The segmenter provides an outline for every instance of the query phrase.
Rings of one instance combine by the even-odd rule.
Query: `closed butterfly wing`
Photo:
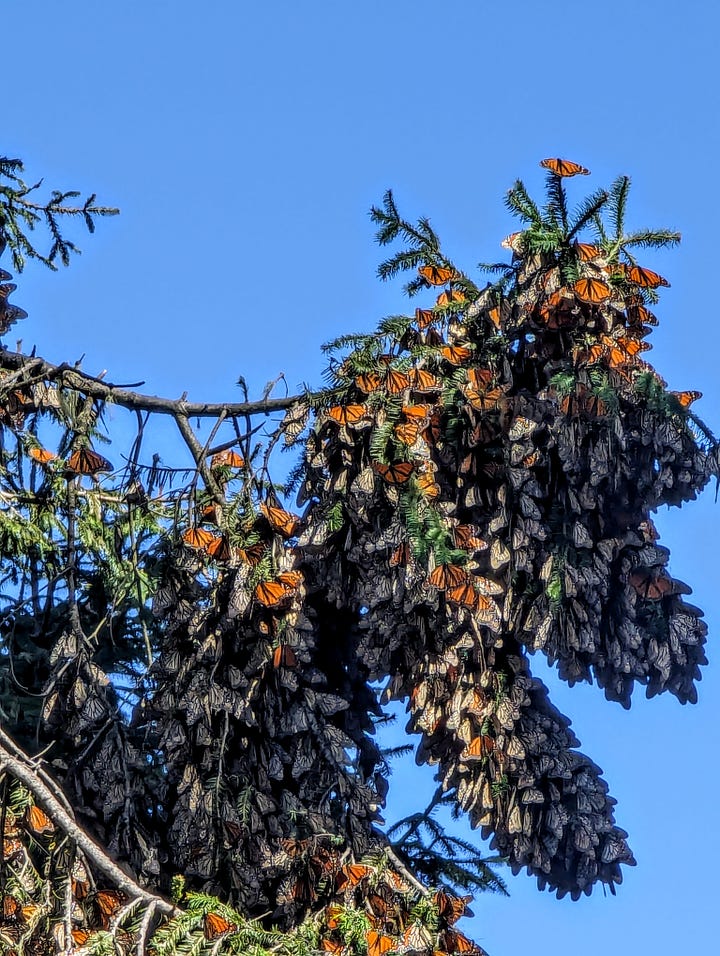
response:
[[[207,940],[212,942],[222,935],[236,930],[237,926],[222,916],[213,912],[205,914],[203,921],[203,929],[204,935]]]
[[[88,448],[83,447],[76,450],[70,457],[67,462],[67,471],[73,474],[93,476],[102,472],[109,472],[113,471],[113,466],[107,459]]]

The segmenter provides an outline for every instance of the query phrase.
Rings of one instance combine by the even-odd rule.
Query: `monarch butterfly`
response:
[[[344,952],[344,944],[324,938],[321,942],[321,949],[325,952],[338,955]]]
[[[108,460],[91,449],[83,447],[76,450],[70,457],[67,463],[67,470],[72,473],[83,475],[94,475],[101,472],[113,472],[113,466]]]
[[[185,546],[194,550],[202,550],[208,552],[214,541],[223,540],[218,536],[204,529],[194,527],[186,530],[182,535],[182,539]]]
[[[443,357],[452,365],[460,365],[469,359],[472,354],[472,350],[464,346],[445,346],[440,350]]]
[[[281,585],[290,588],[295,589],[303,582],[303,574],[299,571],[287,571],[279,574],[276,579]]]
[[[443,307],[457,303],[462,303],[466,301],[466,297],[460,292],[456,290],[452,290],[450,291],[446,291],[440,294],[436,300],[436,306]]]
[[[42,465],[46,465],[57,459],[57,455],[50,451],[38,446],[33,446],[28,451],[28,457]]]
[[[414,391],[421,392],[429,392],[441,389],[441,382],[431,373],[425,369],[419,368],[410,370],[409,377],[411,385]]]
[[[487,389],[480,389],[471,384],[462,387],[463,393],[471,406],[479,411],[484,412],[497,408],[499,401],[502,396],[502,392],[500,388]]]
[[[598,304],[609,298],[611,294],[611,290],[609,286],[600,280],[586,277],[582,278],[575,282],[573,288],[578,298],[582,301],[593,304]]]
[[[419,488],[424,497],[431,499],[437,498],[440,493],[440,489],[434,478],[432,473],[427,472],[418,475],[417,482]]]
[[[399,394],[410,387],[411,382],[409,377],[406,373],[400,372],[394,369],[389,369],[385,378],[385,388],[389,394]]]
[[[456,565],[445,563],[437,566],[428,577],[428,582],[431,586],[441,590],[446,590],[460,586],[467,581],[467,572],[462,568]]]
[[[111,919],[120,908],[127,900],[126,896],[122,891],[116,890],[103,890],[98,892],[93,896],[92,901],[99,914],[99,918],[103,928],[107,928]]]
[[[27,827],[36,835],[41,835],[47,833],[53,833],[55,830],[55,825],[45,812],[45,811],[35,804],[27,808],[26,817]]]
[[[428,327],[438,317],[436,313],[431,310],[416,308],[415,313],[415,317],[418,327],[421,331]]]
[[[462,755],[464,760],[470,759],[481,759],[487,757],[494,749],[495,745],[493,737],[485,735],[481,735],[472,739],[466,748]]]
[[[342,889],[345,885],[356,886],[365,878],[369,876],[373,871],[369,866],[358,864],[349,864],[342,867],[337,879],[338,885],[338,889]]]
[[[547,169],[552,173],[560,177],[571,177],[577,175],[589,175],[590,171],[586,168],[575,162],[558,158],[548,158],[540,161],[540,166]]]
[[[258,584],[255,589],[254,596],[258,603],[267,607],[276,607],[289,599],[292,595],[292,589],[277,581],[266,581]]]
[[[298,529],[300,522],[299,517],[277,507],[269,505],[263,501],[260,506],[260,510],[270,525],[273,530],[285,537],[292,537]]]
[[[392,938],[381,934],[374,930],[370,930],[366,932],[367,950],[368,956],[383,956],[383,954],[394,948],[394,943]]]
[[[664,596],[673,592],[673,580],[662,572],[655,576],[651,570],[634,571],[629,578],[629,582],[638,594],[645,599],[653,601],[661,600]]]
[[[213,557],[217,561],[227,561],[230,557],[230,551],[227,540],[224,536],[216,535],[207,547],[206,550],[209,556]]]
[[[237,554],[240,560],[244,563],[253,566],[257,565],[262,560],[265,550],[265,545],[261,541],[247,547],[238,549]]]
[[[397,424],[394,429],[395,434],[399,441],[409,446],[414,445],[418,438],[420,427],[419,423],[414,421]]]
[[[437,286],[445,284],[457,275],[454,269],[433,265],[425,265],[418,269],[419,274],[431,285]]]
[[[687,408],[694,402],[698,400],[702,397],[702,392],[698,391],[687,390],[685,391],[672,391],[668,393],[679,403],[682,408]]]
[[[71,935],[74,943],[78,946],[82,946],[90,940],[91,932],[92,931],[83,929],[71,929]]]
[[[415,420],[424,420],[429,413],[431,406],[424,404],[417,404],[415,405],[403,405],[401,410],[405,418]]]
[[[636,285],[646,288],[656,288],[660,286],[669,287],[670,283],[662,276],[655,272],[636,266],[634,266],[627,271],[627,278]]]
[[[333,406],[328,409],[328,413],[329,417],[341,426],[347,426],[356,424],[366,417],[367,410],[366,406],[353,404],[345,406],[341,405]]]
[[[236,930],[237,926],[218,914],[211,912],[204,915],[203,930],[205,937],[208,941],[213,941],[225,933]]]
[[[446,930],[443,934],[443,945],[446,953],[455,953],[463,955],[466,954],[474,954],[474,956],[486,956],[483,951],[463,935],[453,930]]]
[[[655,315],[646,308],[643,303],[641,298],[633,296],[626,300],[626,305],[628,318],[633,325],[644,325],[658,326],[658,320]]]
[[[523,232],[517,231],[507,236],[501,241],[500,246],[517,254],[521,254],[523,247]]]
[[[467,369],[468,382],[477,389],[487,389],[493,380],[494,374],[490,368],[484,367],[475,367]]]
[[[412,553],[409,544],[406,542],[397,546],[390,556],[389,563],[390,567],[395,567],[408,564],[411,558]]]
[[[466,607],[470,609],[475,609],[477,605],[478,593],[469,581],[468,580],[456,587],[451,588],[447,590],[447,599],[449,603],[455,604]]]
[[[467,905],[471,900],[472,896],[457,897],[451,896],[440,890],[433,896],[433,901],[437,907],[439,916],[445,920],[451,926],[466,913]]]
[[[244,467],[245,462],[242,456],[234,449],[226,449],[212,456],[211,461],[211,468],[227,467],[234,468],[240,468]]]
[[[386,464],[379,462],[373,462],[373,468],[387,484],[396,485],[405,483],[410,477],[414,470],[414,465],[409,462],[398,462],[391,464]]]
[[[366,373],[362,373],[356,377],[355,382],[356,387],[361,391],[367,394],[377,389],[380,384],[380,378],[375,372],[368,372]]]
[[[500,329],[501,325],[501,313],[500,308],[496,306],[488,311],[487,315],[496,329]]]
[[[484,550],[488,547],[487,542],[476,536],[476,529],[471,525],[467,524],[457,526],[453,529],[455,544],[459,549],[470,551]]]
[[[602,250],[598,246],[591,244],[579,242],[575,242],[574,247],[577,253],[578,257],[581,261],[590,261],[596,258],[602,254]]]

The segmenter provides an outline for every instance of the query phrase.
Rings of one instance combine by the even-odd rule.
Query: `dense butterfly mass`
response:
[[[628,708],[635,686],[694,702],[707,633],[701,611],[685,600],[691,589],[673,576],[651,516],[658,507],[690,501],[718,470],[715,439],[691,409],[700,392],[672,390],[647,361],[658,291],[668,280],[635,261],[634,248],[674,243],[675,233],[625,235],[622,222],[630,182],[623,176],[569,213],[564,180],[589,171],[568,160],[546,159],[546,205],[538,207],[518,180],[507,202],[524,226],[501,242],[512,261],[493,267],[498,279],[482,289],[445,257],[426,219],[413,228],[400,217],[390,193],[373,213],[380,243],[406,242],[379,270],[384,279],[410,268],[409,294],[423,298],[412,314],[383,320],[375,334],[343,337],[329,347],[329,386],[293,402],[272,439],[300,449],[293,500],[270,481],[268,459],[240,429],[225,447],[200,449],[190,482],[173,491],[174,472],[140,460],[142,429],[121,473],[91,446],[99,440],[100,404],[40,374],[21,376],[2,363],[2,423],[17,466],[30,468],[30,494],[15,519],[15,555],[48,555],[54,580],[4,618],[10,656],[17,641],[35,649],[2,675],[17,700],[7,726],[27,748],[52,743],[49,765],[84,826],[146,885],[167,893],[182,874],[184,915],[157,929],[150,952],[163,956],[181,936],[199,952],[239,952],[271,944],[270,927],[307,936],[309,953],[483,953],[455,927],[470,899],[442,868],[432,877],[381,830],[389,767],[374,735],[387,701],[405,701],[419,760],[435,767],[439,786],[514,870],[534,874],[539,885],[576,898],[599,882],[613,890],[634,860],[605,781],[530,668],[529,654],[543,652],[566,682],[596,682],[608,699]],[[59,849],[57,824],[25,791],[6,791],[2,941],[19,952],[50,953],[57,912],[37,899],[19,874],[42,871],[44,853],[72,904],[63,917],[77,953],[108,929],[122,952],[138,942],[124,891],[99,883],[81,852]],[[67,516],[61,541],[43,510],[57,495]],[[46,418],[62,428],[55,451],[37,429]],[[133,685],[123,698],[119,674]]]

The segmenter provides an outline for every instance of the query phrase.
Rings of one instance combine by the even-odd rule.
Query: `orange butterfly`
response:
[[[408,419],[416,420],[420,421],[426,419],[431,406],[424,404],[418,404],[414,405],[403,405],[401,410],[403,415]]]
[[[346,406],[341,405],[333,406],[328,409],[328,414],[330,418],[342,426],[350,426],[356,424],[365,418],[367,411],[366,406],[362,405],[355,405],[351,404]]]
[[[336,954],[336,956],[344,952],[344,947],[342,943],[337,942],[324,938],[321,942],[321,949],[325,952]]]
[[[262,542],[258,542],[245,548],[241,548],[237,550],[237,555],[241,561],[252,566],[257,565],[262,560],[265,550],[265,546]]]
[[[234,468],[240,468],[244,467],[245,462],[241,455],[234,449],[226,449],[212,456],[211,461],[211,468],[227,467]]]
[[[578,298],[582,301],[593,304],[599,304],[611,296],[611,288],[605,283],[597,279],[591,278],[581,278],[574,284],[573,288]]]
[[[441,389],[441,382],[431,373],[425,369],[419,368],[415,368],[410,371],[409,376],[411,385],[414,390],[420,392],[427,392]]]
[[[366,932],[367,950],[368,956],[381,956],[394,948],[394,943],[392,938],[382,935],[374,930],[370,930]]]
[[[55,832],[55,825],[43,809],[33,803],[26,811],[26,820],[28,828],[36,835]]]
[[[292,589],[275,580],[271,581],[262,582],[257,585],[254,592],[254,596],[258,603],[266,607],[276,607],[288,600],[292,595]]]
[[[413,421],[397,424],[393,430],[399,441],[409,446],[414,445],[418,438],[420,427],[419,423]]]
[[[91,931],[82,929],[71,929],[71,935],[74,943],[78,946],[82,946],[90,940]]]
[[[205,937],[208,941],[212,941],[224,934],[236,930],[237,926],[218,914],[210,912],[204,916],[203,929]]]
[[[373,462],[373,469],[380,475],[383,480],[392,485],[397,485],[405,483],[410,477],[414,470],[414,465],[409,462],[398,462],[391,464],[386,464],[379,462]]]
[[[471,349],[463,346],[445,346],[440,350],[443,357],[452,365],[460,365],[469,359],[472,354]]]
[[[698,400],[702,397],[702,392],[690,390],[684,391],[673,391],[669,392],[680,405],[683,408],[687,408],[694,402]]]
[[[439,286],[445,284],[457,275],[455,270],[445,267],[430,265],[425,265],[418,269],[419,274],[431,285]]]
[[[260,510],[268,522],[273,530],[285,537],[292,537],[298,529],[300,522],[299,517],[288,512],[280,508],[269,505],[266,503],[260,503]]]
[[[574,162],[558,158],[548,158],[540,161],[540,166],[546,168],[552,173],[560,177],[571,177],[579,174],[584,175],[588,175],[590,171],[586,168]]]
[[[289,644],[282,644],[278,647],[276,647],[273,653],[273,667],[297,667],[297,656],[292,648]]]
[[[442,307],[450,305],[454,303],[463,303],[466,301],[466,297],[460,292],[456,290],[452,290],[441,293],[436,300],[436,305]]]
[[[598,246],[586,243],[579,242],[575,242],[574,247],[581,261],[590,261],[596,258],[602,254],[602,250]]]
[[[472,739],[463,753],[463,758],[485,758],[493,751],[495,746],[494,739],[486,735],[481,735]]]
[[[107,459],[88,448],[83,447],[76,450],[70,457],[67,463],[67,470],[75,474],[86,475],[94,475],[101,472],[113,472],[113,466]]]
[[[441,590],[446,590],[457,587],[463,584],[467,581],[467,572],[462,568],[456,565],[447,563],[438,565],[428,577],[428,582],[431,586]]]
[[[57,459],[57,455],[41,447],[31,447],[28,451],[28,457],[42,465],[46,465]]]
[[[461,954],[461,956],[465,954],[477,954],[481,952],[468,938],[454,930],[446,930],[443,934],[443,941],[445,952]]]
[[[627,271],[627,278],[636,285],[646,288],[656,288],[660,286],[669,287],[670,283],[662,276],[655,272],[636,266],[634,266]]]
[[[641,298],[634,296],[626,299],[627,315],[631,324],[636,325],[644,325],[657,326],[658,321],[655,315],[648,310],[644,305]]]
[[[364,879],[370,875],[373,871],[369,866],[358,864],[348,864],[343,867],[338,875],[337,879],[338,889],[341,890],[348,884],[351,886],[356,886]]]
[[[440,493],[440,488],[435,481],[433,474],[429,472],[418,474],[417,480],[417,484],[422,494],[429,499],[434,499],[438,497]]]
[[[186,530],[182,535],[182,539],[185,546],[194,550],[202,550],[209,553],[209,549],[214,542],[223,540],[220,537],[204,529],[194,527]]]
[[[437,314],[431,310],[416,308],[415,317],[418,327],[421,331],[428,327],[433,322],[438,318]]]
[[[389,394],[399,394],[411,386],[410,378],[407,374],[393,369],[389,369],[385,378],[385,388]]]
[[[517,254],[522,253],[523,243],[523,232],[517,231],[508,235],[501,241],[500,246]]]
[[[466,913],[467,905],[471,900],[471,896],[458,897],[450,896],[441,890],[437,891],[433,899],[437,907],[439,916],[445,920],[451,926]]]
[[[412,555],[411,549],[409,544],[406,542],[397,546],[397,547],[392,553],[389,560],[389,565],[392,567],[396,567],[402,565],[407,565],[411,559]]]
[[[99,914],[99,919],[103,928],[107,929],[112,918],[127,900],[126,896],[122,891],[116,890],[103,890],[98,892],[93,896],[92,901]]]
[[[487,542],[476,536],[476,529],[471,525],[467,524],[457,526],[453,529],[455,544],[458,548],[469,551],[483,550],[487,548]]]
[[[376,373],[372,372],[359,374],[355,380],[356,387],[362,392],[369,393],[377,389],[380,385],[380,378]]]
[[[466,607],[473,610],[477,607],[478,597],[478,593],[469,581],[468,580],[456,587],[451,588],[447,590],[447,600],[451,603]]]
[[[213,536],[213,541],[207,546],[206,550],[209,555],[217,561],[227,561],[230,557],[230,551],[227,540],[224,536]]]
[[[629,583],[642,598],[653,601],[661,600],[664,596],[673,593],[673,580],[662,572],[654,576],[651,570],[634,571],[629,577]]]

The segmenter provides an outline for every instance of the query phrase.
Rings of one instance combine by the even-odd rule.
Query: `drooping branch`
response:
[[[0,728],[0,771],[7,771],[29,790],[55,823],[78,847],[98,870],[131,899],[139,899],[164,915],[171,917],[178,915],[180,911],[167,900],[143,888],[110,858],[105,852],[78,824],[60,800],[40,777],[34,766],[34,761]]]

